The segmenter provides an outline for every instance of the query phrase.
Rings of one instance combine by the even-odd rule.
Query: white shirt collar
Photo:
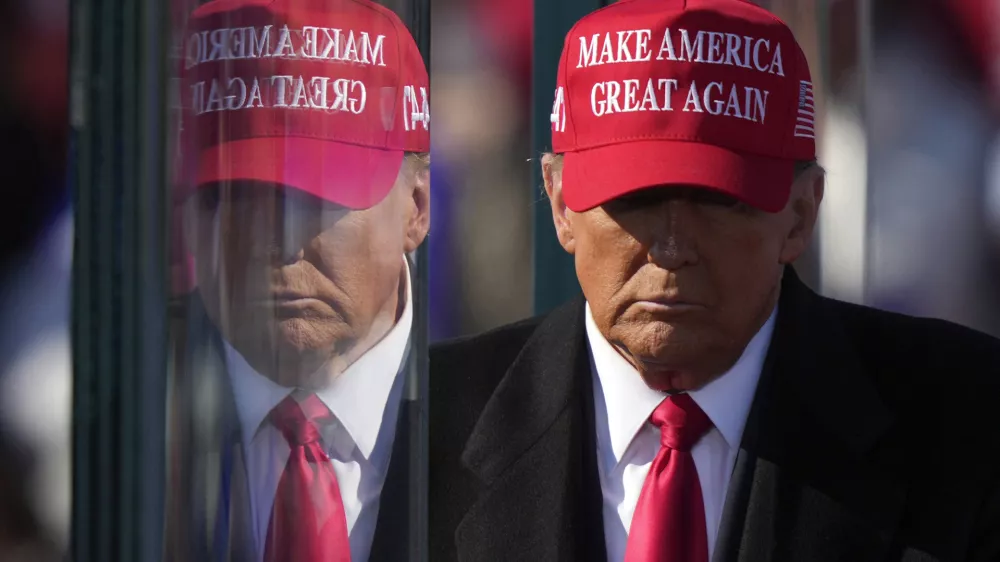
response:
[[[649,388],[632,365],[626,361],[602,335],[593,320],[588,302],[585,316],[587,336],[597,383],[598,397],[602,396],[607,415],[610,444],[616,463],[620,462],[632,440],[667,394]],[[698,390],[688,392],[707,415],[731,448],[739,446],[773,331],[777,308],[751,340],[740,358],[729,371]]]
[[[392,393],[398,373],[403,369],[413,320],[413,310],[409,266],[406,262],[404,276],[406,300],[401,318],[380,341],[334,379],[332,384],[316,393],[346,430],[365,459],[371,459],[391,395],[400,393]],[[233,388],[242,431],[244,447],[249,447],[250,442],[271,410],[295,389],[283,387],[254,370],[228,342],[224,342],[228,371]],[[390,423],[395,423],[395,415],[391,417]]]

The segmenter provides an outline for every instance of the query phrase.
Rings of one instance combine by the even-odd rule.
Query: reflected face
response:
[[[323,386],[326,377],[343,370],[394,325],[405,302],[403,254],[416,249],[427,230],[416,232],[427,206],[413,195],[418,190],[403,172],[387,198],[370,209],[349,210],[296,190],[267,184],[235,183],[203,189],[187,203],[188,244],[195,256],[199,290],[210,317],[225,337],[256,370],[286,386]],[[317,369],[332,360],[340,364],[316,374]]]
[[[651,388],[667,391],[696,389],[728,370],[766,319],[776,301],[789,225],[785,214],[769,214],[749,208],[730,196],[699,188],[672,187],[643,190],[582,213],[566,212],[578,278],[602,334],[635,366]]]

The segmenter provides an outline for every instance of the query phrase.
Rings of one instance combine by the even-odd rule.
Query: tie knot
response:
[[[270,415],[271,420],[275,427],[284,435],[290,446],[300,446],[320,440],[320,434],[315,422],[333,417],[330,411],[315,394],[310,394],[305,400],[297,401],[292,395],[288,396],[273,409]]]
[[[662,446],[681,451],[690,451],[691,447],[712,427],[712,422],[704,412],[688,394],[671,395],[656,408],[651,416],[651,422],[660,428]]]

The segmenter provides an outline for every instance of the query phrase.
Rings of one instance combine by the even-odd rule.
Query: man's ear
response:
[[[792,188],[789,202],[784,212],[788,213],[790,225],[783,245],[779,260],[781,264],[788,264],[793,262],[801,256],[809,246],[819,214],[819,209],[823,198],[825,187],[825,172],[821,167],[815,166],[802,174],[795,182]]]
[[[404,162],[404,168],[414,167],[406,170],[413,185],[412,193],[409,194],[413,202],[406,206],[408,210],[404,244],[404,253],[410,253],[416,250],[424,241],[428,233],[430,225],[430,171],[428,167],[421,163]]]
[[[546,153],[541,160],[544,184],[545,190],[551,205],[554,225],[558,239],[563,248],[570,254],[575,254],[575,240],[569,215],[571,211],[566,207],[562,191],[562,174],[560,169],[554,165],[554,156]]]

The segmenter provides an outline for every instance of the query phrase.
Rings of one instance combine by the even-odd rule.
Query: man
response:
[[[216,0],[200,6],[190,18],[183,48],[184,121],[182,143],[185,236],[194,257],[197,296],[178,337],[171,440],[174,495],[168,508],[168,559],[301,562],[409,560],[409,411],[401,405],[413,315],[407,257],[424,241],[429,223],[427,73],[415,43],[395,13],[371,2],[351,0],[257,2],[240,0]]]
[[[790,265],[807,249],[823,194],[823,173],[814,162],[813,95],[806,61],[787,26],[761,8],[740,0],[634,0],[612,4],[583,18],[568,35],[561,61],[552,119],[554,152],[542,164],[559,242],[573,257],[584,297],[540,317],[431,349],[431,559],[470,561],[546,560],[651,562],[772,561],[1000,560],[1000,418],[993,403],[1000,390],[1000,342],[943,321],[915,319],[822,298],[801,284]]]

